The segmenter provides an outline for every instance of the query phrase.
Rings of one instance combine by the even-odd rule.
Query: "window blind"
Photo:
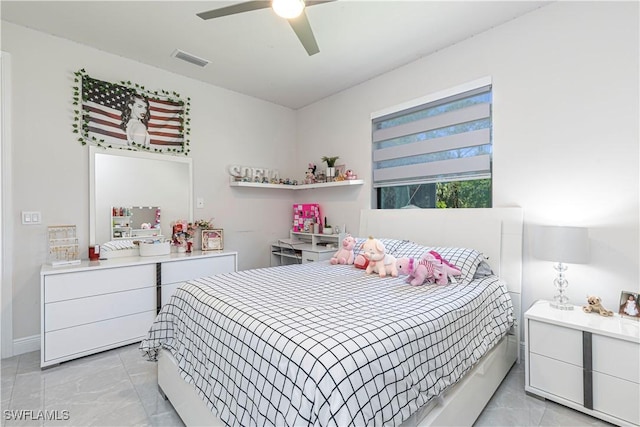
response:
[[[381,187],[474,179],[491,178],[492,148],[491,121],[491,86],[487,85],[414,107],[372,119],[373,164],[373,187]]]

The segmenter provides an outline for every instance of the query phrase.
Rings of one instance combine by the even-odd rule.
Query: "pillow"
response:
[[[482,261],[481,261],[473,277],[473,279],[477,279],[485,277],[494,274],[490,265],[484,260]]]
[[[385,238],[377,238],[385,247],[385,253],[392,255],[397,258],[401,256],[396,254],[401,250],[402,247],[410,242],[406,240],[393,239]],[[356,244],[354,248],[354,257],[361,253],[361,249],[362,245],[368,238],[357,237],[356,240]]]
[[[461,270],[461,276],[451,278],[457,283],[466,282],[473,280],[479,266],[484,262],[488,268],[490,273],[491,269],[485,261],[485,257],[481,253],[476,250],[468,248],[438,247],[431,247],[418,244],[414,242],[407,242],[398,249],[395,254],[396,258],[404,257],[415,258],[421,258],[427,251],[435,251],[444,259],[457,267]],[[485,269],[481,270],[486,273]]]

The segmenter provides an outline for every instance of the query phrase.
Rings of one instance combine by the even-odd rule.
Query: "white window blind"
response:
[[[373,187],[382,187],[439,182],[491,178],[491,161],[492,147],[491,124],[491,86],[488,85],[372,119],[373,165]]]

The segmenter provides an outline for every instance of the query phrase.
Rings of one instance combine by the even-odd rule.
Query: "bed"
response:
[[[158,385],[187,425],[471,425],[518,357],[521,273],[522,211],[518,208],[435,210],[362,210],[358,237],[379,236],[394,256],[417,256],[431,248],[462,269],[462,276],[449,285],[410,286],[401,278],[381,278],[350,266],[331,265],[324,262],[249,270],[196,279],[181,286],[163,308],[140,347],[147,357],[158,360]]]

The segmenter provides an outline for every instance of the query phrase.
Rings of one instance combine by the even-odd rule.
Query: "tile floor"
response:
[[[155,364],[147,361],[141,357],[136,344],[72,361],[44,370],[39,369],[40,353],[34,352],[1,360],[1,426],[179,426],[183,425],[170,403],[162,398],[157,389]],[[610,424],[548,401],[543,401],[526,395],[524,391],[524,368],[522,364],[514,366],[475,424],[481,426],[606,426]],[[37,417],[37,410],[58,420],[24,420],[9,419],[13,410],[29,410]]]

